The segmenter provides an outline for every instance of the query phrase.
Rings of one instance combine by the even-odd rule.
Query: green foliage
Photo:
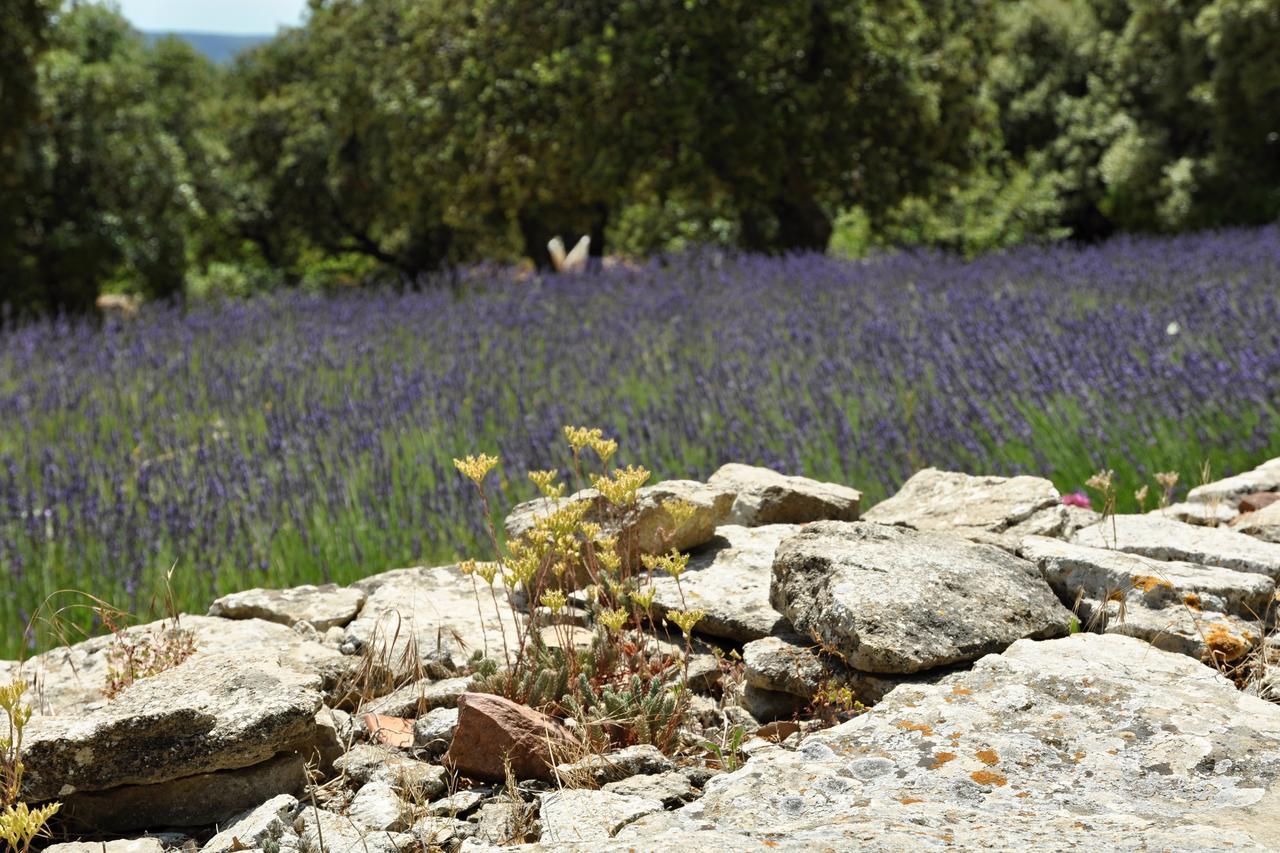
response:
[[[701,746],[714,756],[720,768],[727,772],[734,772],[740,768],[742,761],[741,746],[746,736],[746,729],[738,724],[725,732],[719,741],[705,741]]]

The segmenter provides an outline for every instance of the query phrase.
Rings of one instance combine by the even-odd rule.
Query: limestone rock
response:
[[[1280,544],[1280,502],[1273,502],[1255,511],[1239,516],[1233,524],[1233,528],[1239,532],[1267,542]]]
[[[270,799],[260,805],[237,816],[201,848],[201,853],[231,853],[238,850],[262,848],[269,842],[278,842],[287,835],[292,835],[292,825],[300,809],[299,801],[293,795],[280,795]]]
[[[408,828],[412,814],[412,808],[402,800],[396,788],[384,781],[374,781],[361,787],[344,812],[356,826],[366,830],[381,832],[391,831],[398,832]]]
[[[854,521],[858,519],[862,493],[846,486],[822,482],[804,477],[784,475],[770,469],[734,463],[722,465],[709,479],[708,483],[734,492],[736,496],[727,521],[732,524],[750,527],[782,523],[797,524],[820,520]]]
[[[742,687],[738,701],[742,708],[751,716],[753,725],[747,726],[749,731],[760,725],[791,718],[803,711],[807,701],[792,693],[762,688],[747,682]]]
[[[159,827],[199,827],[227,821],[265,801],[283,794],[298,795],[305,787],[306,775],[303,757],[295,753],[282,753],[274,758],[243,768],[196,774],[154,784],[117,786],[103,790],[77,793],[59,798],[62,804],[59,814],[70,826],[82,831],[122,833]]]
[[[771,600],[788,617],[798,632],[844,658],[850,666],[863,672],[908,674],[975,659],[1025,637],[1044,638],[1067,634],[1070,616],[1033,565],[996,548],[975,544],[953,535],[861,522],[816,522],[781,544],[775,558]]]
[[[436,708],[414,722],[414,747],[438,754],[446,750],[451,742],[458,723],[459,712],[456,708]]]
[[[604,754],[590,754],[575,762],[558,764],[555,769],[556,776],[565,783],[589,783],[599,785],[639,775],[657,774],[673,771],[675,767],[671,760],[655,747],[647,744],[639,744]]]
[[[583,490],[560,501],[589,501],[593,508],[587,513],[587,520],[603,523],[606,534],[618,534],[620,541],[633,541],[641,554],[665,553],[672,549],[687,551],[711,540],[717,526],[725,521],[734,502],[734,493],[715,486],[688,480],[670,480],[639,489],[637,505],[619,520],[609,518],[611,507],[599,492],[593,489]],[[517,505],[506,519],[505,530],[509,540],[518,539],[531,529],[538,518],[548,513],[555,503],[552,499],[540,498]],[[669,515],[662,507],[663,502],[679,499],[695,507],[694,515],[675,531]]]
[[[1117,515],[1076,533],[1073,539],[1076,543],[1093,547],[1114,549],[1146,556],[1159,560],[1182,561],[1264,574],[1273,579],[1280,579],[1280,544],[1264,542],[1233,529],[1193,526],[1169,518],[1147,515]]]
[[[477,807],[486,799],[487,793],[474,789],[465,789],[430,803],[427,809],[429,815],[441,817],[461,817]]]
[[[1082,626],[1090,631],[1119,634],[1139,638],[1162,650],[1187,655],[1210,665],[1237,664],[1256,647],[1263,635],[1262,625],[1256,621],[1225,613],[1178,605],[1150,606],[1142,600],[1122,601],[1085,598],[1079,603],[1079,616]]]
[[[333,627],[342,627],[354,619],[365,602],[365,593],[359,589],[327,584],[322,586],[308,585],[279,590],[257,588],[227,595],[216,600],[210,608],[208,616],[235,619],[257,618],[290,626],[303,621],[308,622],[317,632],[324,632]]]
[[[456,706],[459,697],[470,689],[471,677],[455,677],[440,680],[423,679],[412,682],[386,695],[362,704],[357,713],[358,718],[370,713],[398,717],[416,717],[427,713],[435,708]]]
[[[509,801],[493,801],[483,804],[470,821],[474,826],[473,841],[497,845],[504,845],[510,842],[522,840],[524,826],[527,821],[528,809],[525,805],[513,803]]]
[[[410,758],[396,751],[372,744],[356,744],[343,756],[334,762],[335,769],[346,776],[357,788],[377,782],[385,782],[401,793],[406,800],[417,801],[429,800],[445,791],[447,774],[443,767]]]
[[[923,530],[949,530],[965,535],[972,531],[1018,535],[1057,535],[1068,523],[1069,517],[1058,491],[1048,480],[1027,476],[1012,477],[977,476],[928,468],[913,475],[895,495],[863,513],[863,520],[886,524],[900,524]]]
[[[82,715],[34,718],[28,726],[23,748],[25,796],[36,802],[66,797],[77,791],[97,791],[124,785],[151,784],[214,771],[249,767],[314,737],[316,714],[321,705],[320,680],[317,675],[279,665],[268,652],[265,656],[210,654],[191,659],[172,669],[134,683],[101,708]]]
[[[696,799],[698,795],[686,774],[675,771],[652,775],[638,775],[614,782],[605,784],[601,790],[610,793],[647,800],[655,800],[661,802],[663,808],[674,808]]]
[[[1216,503],[1184,502],[1148,511],[1148,515],[1172,519],[1189,524],[1212,527],[1228,524],[1238,515],[1234,508],[1226,504]],[[1100,516],[1094,523],[1101,522]]]
[[[360,828],[348,817],[322,809],[304,808],[295,822],[295,828],[301,840],[300,853],[407,853],[416,849],[416,838],[409,833],[387,832],[373,832]]]
[[[1241,498],[1252,493],[1280,491],[1280,456],[1263,463],[1253,470],[1231,477],[1199,486],[1190,490],[1187,496],[1187,502],[1207,504],[1220,504],[1236,508]]]
[[[416,821],[410,831],[418,841],[422,848],[431,853],[435,851],[450,851],[458,849],[461,843],[475,832],[471,824],[453,817],[428,815]]]
[[[1082,596],[1099,600],[1124,597],[1133,604],[1155,609],[1186,604],[1198,610],[1218,611],[1249,618],[1265,613],[1277,587],[1270,578],[1254,573],[1177,561],[1163,561],[1125,552],[1079,545],[1042,537],[1029,537],[1022,540],[1021,555],[1039,567],[1046,580],[1065,603]]]
[[[742,652],[746,683],[761,689],[787,693],[806,699],[811,698],[824,680],[830,677],[830,671],[812,644],[793,636],[775,636],[753,641],[744,646]]]
[[[1272,757],[1280,751],[1280,708],[1240,692],[1225,679],[1187,657],[1162,652],[1125,636],[1083,634],[1048,642],[1022,641],[937,684],[901,686],[869,713],[807,739],[796,751],[774,750],[755,756],[740,770],[709,781],[703,798],[677,811],[638,820],[619,834],[619,840],[645,850],[663,842],[672,848],[729,849],[728,839],[737,838],[741,849],[753,849],[767,838],[817,849],[911,850],[937,848],[1064,851],[1084,847],[1135,850],[1274,849],[1280,845],[1278,767]]]
[[[780,542],[799,530],[799,526],[779,524],[751,528],[728,524],[718,528],[714,539],[692,555],[680,581],[688,607],[704,609],[707,613],[694,629],[699,633],[744,642],[764,637],[788,627],[785,618],[768,602],[774,555]],[[675,580],[662,574],[654,579],[655,593],[654,606],[656,614],[663,617],[671,610],[684,609]]]
[[[581,748],[572,734],[557,720],[545,714],[495,695],[468,692],[460,698],[458,724],[444,762],[466,777],[485,781],[501,782],[505,777],[504,759],[508,760],[516,779],[550,779],[557,757],[574,753]]]
[[[135,839],[119,839],[102,842],[69,842],[50,845],[43,849],[48,853],[164,853],[165,848],[159,839],[151,837],[144,837]]]
[[[662,801],[597,790],[566,789],[542,794],[539,811],[542,829],[541,843],[562,844],[587,841],[601,841],[611,838],[625,825],[643,816],[663,809]]]
[[[1238,505],[1238,509],[1240,513],[1251,513],[1262,509],[1280,501],[1280,491],[1272,492],[1260,492],[1252,493],[1241,498]]]
[[[273,659],[282,666],[314,672],[321,677],[326,690],[341,680],[352,661],[333,648],[302,638],[285,626],[257,619],[235,621],[204,616],[182,615],[179,628],[194,635],[195,651],[188,663],[209,656],[235,656]],[[108,656],[113,644],[112,634],[91,638],[68,647],[60,647],[29,659],[22,666],[19,675],[32,686],[25,698],[39,714],[48,715],[81,712],[104,706],[106,698],[103,692],[108,680]],[[172,627],[172,620],[161,620],[128,628],[124,633],[134,638],[149,634],[155,635]]]
[[[393,673],[410,673],[421,660],[450,660],[462,663],[477,650],[501,663],[503,654],[502,631],[512,640],[516,635],[514,618],[507,601],[505,589],[497,589],[498,606],[495,610],[487,591],[483,589],[478,613],[474,579],[462,575],[455,565],[441,567],[400,569],[363,579],[354,585],[367,593],[368,598],[358,618],[347,626],[345,647],[353,652],[370,655]]]

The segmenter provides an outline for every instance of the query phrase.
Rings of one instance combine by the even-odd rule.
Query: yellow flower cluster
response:
[[[617,632],[627,623],[628,615],[626,609],[617,609],[605,610],[600,613],[599,620],[610,632]]]
[[[645,568],[651,571],[663,571],[678,580],[681,575],[686,568],[690,557],[673,549],[670,553],[663,555],[650,555],[646,554],[641,556],[641,561]]]
[[[566,489],[565,483],[556,483],[557,472],[553,470],[529,471],[527,475],[545,497],[555,499],[564,496]]]
[[[471,480],[479,487],[487,475],[500,462],[497,457],[482,453],[477,456],[468,455],[464,460],[454,458],[453,462],[458,471]]]
[[[610,439],[604,439],[602,429],[565,426],[563,430],[567,441],[575,456],[585,447],[591,447],[597,454],[606,466],[618,448],[617,441]]]
[[[554,613],[558,613],[563,610],[567,603],[567,599],[563,591],[556,589],[545,591],[540,598],[540,603],[549,609]]]
[[[705,617],[705,611],[701,609],[690,609],[688,610],[675,610],[671,611],[667,614],[667,618],[678,626],[682,631],[686,637],[689,637],[695,625]]]
[[[492,585],[496,577],[500,567],[498,563],[494,562],[482,562],[468,559],[463,561],[459,565],[459,570],[464,576],[473,574],[479,577],[489,585]]]
[[[671,519],[670,533],[680,530],[693,518],[697,511],[696,507],[689,502],[681,499],[673,499],[662,502],[661,508]]]
[[[593,486],[614,506],[627,506],[635,503],[638,490],[648,481],[651,472],[640,466],[628,466],[624,468],[615,469],[611,475],[600,475],[593,478]]]

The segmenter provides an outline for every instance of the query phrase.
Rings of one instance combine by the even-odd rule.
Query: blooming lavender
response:
[[[149,612],[165,572],[176,563],[175,592],[188,609],[202,610],[213,595],[252,585],[350,580],[383,569],[481,552],[482,514],[450,460],[478,450],[499,454],[507,472],[556,468],[563,423],[598,424],[624,448],[618,462],[646,464],[658,476],[706,476],[724,461],[739,461],[849,483],[876,501],[925,464],[980,473],[1045,475],[1066,493],[1077,492],[1096,469],[1112,469],[1124,501],[1156,472],[1179,472],[1193,486],[1206,459],[1216,475],[1240,470],[1280,451],[1280,229],[1273,227],[1159,239],[1122,238],[1098,247],[1029,247],[968,262],[935,253],[908,252],[857,263],[810,255],[766,259],[703,250],[592,276],[525,280],[491,268],[472,272],[463,291],[365,292],[333,298],[291,293],[248,301],[146,310],[138,321],[98,325],[60,320],[6,330],[0,342],[0,657],[17,653],[24,618],[59,588],[81,588],[137,612]],[[531,496],[533,485],[514,478],[499,485],[506,503]]]

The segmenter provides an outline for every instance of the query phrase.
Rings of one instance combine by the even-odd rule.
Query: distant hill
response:
[[[151,32],[143,32],[149,44],[166,36],[174,36],[186,41],[212,61],[220,64],[229,62],[240,52],[271,39],[272,35],[233,35],[193,32]]]

